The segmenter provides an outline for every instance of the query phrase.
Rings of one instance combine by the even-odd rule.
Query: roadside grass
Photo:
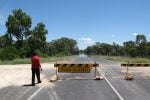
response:
[[[29,58],[26,58],[22,59],[17,59],[10,61],[0,61],[0,65],[9,65],[22,64],[31,64],[31,59]],[[66,61],[74,57],[75,56],[65,56],[63,57],[51,57],[43,58],[39,58],[41,59],[41,63],[49,63],[56,62],[56,60],[59,61]]]
[[[133,57],[129,57],[115,56],[104,56],[102,57],[108,60],[116,61],[123,62],[128,62],[129,60],[129,63],[150,63],[150,59],[148,58],[141,58]]]

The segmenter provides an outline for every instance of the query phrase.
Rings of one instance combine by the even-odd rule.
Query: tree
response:
[[[45,25],[41,22],[42,23],[38,23],[36,27],[31,31],[30,30],[30,35],[31,35],[28,40],[29,42],[30,47],[35,50],[36,49],[38,49],[42,52],[46,52],[47,45],[46,40],[46,34],[48,34],[48,30],[46,28],[45,30]]]
[[[84,51],[88,54],[96,54],[101,55],[99,54],[104,55],[112,55],[112,51],[113,51],[112,45],[105,43],[100,43],[98,42],[94,45],[86,47],[88,48]]]
[[[136,38],[136,42],[137,46],[138,46],[143,43],[146,43],[147,41],[146,36],[142,34],[141,35],[137,35]]]
[[[101,48],[102,50],[101,45],[101,43],[100,42],[96,42],[95,46],[94,47],[96,50],[96,54],[99,54],[97,55],[101,54]]]
[[[107,55],[107,56],[112,54],[113,50],[112,49],[112,45],[105,43],[101,43],[100,48],[101,46],[101,51],[103,55]]]
[[[137,54],[138,56],[142,57],[146,56],[146,51],[145,53],[146,49],[146,46],[145,48],[147,41],[146,36],[141,34],[142,35],[137,35],[136,37],[136,41],[137,51],[138,49]]]
[[[150,57],[150,42],[147,42],[145,48],[147,49],[145,51],[146,53],[145,57]]]
[[[3,35],[1,36],[0,37],[0,48],[4,48],[6,45],[7,47],[8,41],[7,35]]]
[[[62,38],[55,40],[51,41],[49,44],[49,52],[51,52],[50,56],[51,55],[62,55],[60,56],[65,55],[75,54],[79,53],[79,50],[77,46],[76,47],[77,43],[75,40],[69,38],[63,37]]]
[[[89,55],[96,54],[96,48],[95,50],[94,46],[88,46],[86,50],[84,51]]]
[[[113,42],[112,49],[112,54],[111,55],[115,56],[119,56],[124,55],[124,52],[123,47],[118,44],[114,43]]]
[[[12,40],[13,36],[18,40],[16,41],[20,41],[20,45],[17,47],[22,47],[23,45],[23,41],[25,37],[26,39],[29,35],[28,32],[31,27],[32,22],[30,16],[26,14],[26,13],[21,10],[23,9],[16,9],[12,11],[12,15],[9,15],[8,19],[6,23],[7,31],[7,33],[10,39],[10,44],[12,44]]]
[[[126,41],[128,42],[124,42],[124,44],[125,54],[129,56],[134,57],[137,55],[136,45],[135,42],[131,41]]]

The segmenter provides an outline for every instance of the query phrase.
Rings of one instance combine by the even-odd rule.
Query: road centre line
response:
[[[43,86],[41,87],[28,98],[27,100],[32,100],[41,90],[45,87]],[[46,80],[41,83],[45,85],[46,84]],[[39,84],[38,86],[40,86]]]
[[[125,100],[123,98],[120,94],[111,83],[107,78],[105,75],[104,71],[101,69],[102,74],[103,72],[103,77],[104,77],[106,81],[113,90],[117,95],[120,99],[121,100]],[[88,59],[91,63],[95,61],[92,60],[88,57],[87,56]]]
[[[107,82],[114,91],[118,96],[120,99],[120,100],[124,100],[122,96],[120,94],[114,87],[111,83],[106,77],[104,72],[101,70],[101,71],[103,74],[103,76]]]
[[[32,89],[34,89],[32,88],[34,87],[30,88],[23,92],[22,95],[21,95],[15,100],[20,100],[21,96],[22,97],[28,92]]]
[[[27,100],[32,100],[41,90],[45,87],[42,87],[38,89],[35,93],[30,96]]]

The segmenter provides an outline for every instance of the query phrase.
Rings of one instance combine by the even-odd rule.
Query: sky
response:
[[[47,41],[51,41],[62,37],[66,37],[74,39],[78,42],[78,45],[80,49],[84,49],[88,46],[95,44],[95,42],[101,42],[113,44],[111,43],[115,42],[121,45],[122,43],[126,41],[132,40],[134,41],[137,34],[144,34],[147,38],[148,41],[150,41],[150,0],[0,0],[0,35],[2,35],[6,33],[6,29],[5,24],[10,13],[11,14],[12,14],[12,10],[20,8],[29,15],[32,19],[32,28],[34,28],[35,27],[37,23],[42,22],[46,25],[46,29],[48,30],[47,39]]]

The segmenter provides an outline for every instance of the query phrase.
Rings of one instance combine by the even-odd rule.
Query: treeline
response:
[[[37,24],[34,28],[30,28],[32,27],[32,20],[30,16],[25,13],[22,9],[16,9],[11,12],[13,13],[9,15],[7,20],[6,22],[6,26],[7,30],[5,34],[1,36],[0,37],[0,60],[12,60],[18,58],[23,58],[30,57],[32,52],[34,51],[38,53],[38,55],[45,57],[52,56],[58,56],[69,55],[78,54],[79,52],[79,50],[77,46],[77,42],[75,40],[67,38],[61,38],[57,40],[52,40],[54,41],[48,42],[46,40],[46,35],[48,34],[48,30],[44,27],[46,27],[44,23],[41,22]]]
[[[89,55],[92,54],[100,55],[115,56],[122,56],[137,57],[150,57],[150,42],[148,41],[147,40],[145,35],[141,34],[139,34],[138,36],[137,34],[135,41],[130,41],[124,42],[122,46],[118,44],[114,43],[113,44],[101,43],[97,42],[95,45],[89,46],[84,50],[85,53]]]

